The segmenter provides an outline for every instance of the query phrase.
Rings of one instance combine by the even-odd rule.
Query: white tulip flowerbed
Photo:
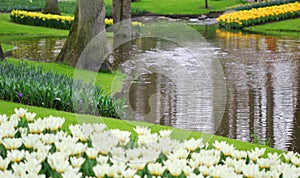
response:
[[[37,114],[27,112],[27,109],[15,109],[15,113],[9,117],[5,115],[0,115],[0,177],[22,177],[26,178],[45,177],[68,177],[72,178],[81,177],[182,177],[216,177],[232,178],[237,177],[241,178],[246,177],[277,177],[298,178],[300,175],[300,157],[298,153],[291,152],[280,154],[274,153],[265,155],[265,148],[256,148],[250,151],[244,151],[236,150],[233,145],[216,141],[213,145],[204,144],[202,139],[192,139],[181,142],[170,138],[172,130],[162,130],[158,133],[151,133],[150,129],[138,126],[134,129],[138,136],[132,136],[131,132],[114,129],[108,130],[104,124],[96,124],[70,125],[71,136],[61,130],[61,128],[65,120],[62,118],[50,116],[43,119],[34,119]]]

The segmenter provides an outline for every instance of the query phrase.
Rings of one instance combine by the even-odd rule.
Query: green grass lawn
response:
[[[156,132],[163,129],[173,129],[172,137],[178,139],[185,139],[193,137],[196,138],[202,138],[210,143],[212,143],[217,140],[220,141],[226,141],[230,144],[234,144],[237,149],[246,150],[250,150],[256,147],[266,147],[268,152],[275,152],[282,153],[283,151],[261,145],[253,144],[245,142],[235,140],[223,137],[195,132],[164,126],[142,122],[132,121],[128,121],[120,120],[109,118],[98,117],[87,115],[83,115],[54,110],[55,109],[48,109],[37,107],[29,106],[0,100],[0,114],[5,114],[10,115],[14,113],[14,108],[28,108],[28,112],[34,112],[38,114],[36,118],[40,117],[42,118],[51,115],[61,117],[65,117],[66,121],[62,128],[67,131],[70,124],[85,123],[105,123],[108,129],[113,129],[117,128],[121,130],[125,130],[133,132],[133,128],[137,125],[144,126],[148,126],[152,131]]]
[[[9,51],[13,49],[13,46],[11,45],[5,44],[1,44],[2,48],[4,52],[7,51]]]
[[[204,8],[205,4],[205,0],[140,0],[142,1],[138,2],[131,3],[132,7],[143,9],[147,10],[146,11],[158,14],[206,14],[211,11],[222,11],[231,6],[245,3],[244,1],[238,0],[208,0],[209,9]],[[105,3],[110,4],[112,3],[112,0],[105,0]]]
[[[278,35],[293,36],[300,36],[300,18],[296,18],[298,19],[293,19],[276,22],[270,23],[267,24],[254,26],[246,28],[245,30],[250,31],[261,33]]]
[[[0,35],[22,35],[41,36],[39,35],[48,36],[67,36],[69,32],[66,30],[53,29],[49,28],[41,27],[37,27],[25,25],[15,24],[17,23],[10,22],[10,14],[0,14]]]

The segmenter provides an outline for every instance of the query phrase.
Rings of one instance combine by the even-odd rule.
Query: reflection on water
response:
[[[192,130],[196,130],[208,133],[215,133],[220,123],[220,111],[216,110],[214,116],[213,97],[213,93],[216,96],[221,95],[212,91],[212,85],[217,85],[218,80],[215,79],[215,83],[210,82],[214,79],[213,74],[216,69],[213,64],[217,61],[213,57],[213,50],[207,47],[197,56],[191,53],[184,48],[169,41],[155,38],[141,38],[125,44],[116,50],[118,53],[111,55],[111,61],[117,61],[112,64],[124,74],[128,76],[128,81],[124,82],[122,90],[113,96],[125,99],[125,104],[129,106],[126,111],[134,115],[127,118],[133,118],[138,120]],[[209,62],[197,61],[201,56],[210,59]],[[124,47],[128,49],[128,45],[131,45],[130,51],[123,51]],[[215,97],[216,101],[221,100],[226,101],[221,97]],[[218,102],[224,105],[225,103]]]
[[[137,114],[138,118],[145,116],[147,116],[147,122],[157,123],[163,125],[172,125],[172,121],[176,120],[176,89],[174,83],[167,77],[163,75],[151,73],[152,74],[145,74],[140,76],[136,79],[134,81],[130,87],[129,96],[129,100],[132,110]]]
[[[275,148],[289,150],[300,151],[300,38],[267,36],[256,34],[247,34],[240,32],[235,33],[218,30],[215,26],[201,26],[196,29],[206,38],[211,45],[214,56],[217,55],[218,59],[214,58],[209,62],[201,63],[185,49],[168,41],[152,38],[138,39],[123,45],[112,54],[110,60],[114,68],[118,69],[128,76],[128,80],[124,85],[122,91],[116,95],[127,97],[128,105],[136,115],[137,119],[181,128],[206,132],[220,135],[245,141],[253,141],[255,135],[264,140],[269,140]],[[61,47],[64,40],[55,38],[35,39],[29,41],[17,41],[13,43],[19,48],[13,53],[15,57],[24,58],[24,57],[36,60],[53,60]],[[216,77],[220,73],[214,67],[217,62],[221,62],[226,82],[227,91],[221,89]],[[225,110],[220,106],[222,93],[227,95]],[[220,125],[217,118],[221,116],[224,110],[224,115]],[[169,75],[173,73],[177,75]]]
[[[17,47],[16,49],[12,51],[12,56],[16,58],[27,59],[29,59],[39,61],[47,61],[54,62],[56,58],[60,51],[66,39],[62,38],[56,37],[51,37],[47,38],[43,37],[44,38],[30,38],[26,40],[20,40],[12,41],[12,45],[13,45]]]
[[[218,134],[246,141],[253,141],[254,134],[264,140],[269,140],[275,148],[287,150],[286,149],[300,151],[300,131],[299,127],[300,123],[299,111],[300,107],[299,95],[300,89],[300,48],[300,39],[295,39],[280,37],[263,36],[259,35],[225,32],[217,29],[216,36],[215,45],[221,48],[221,53],[226,54],[220,57],[226,78],[228,90],[226,112],[222,121],[221,127],[217,133]]]

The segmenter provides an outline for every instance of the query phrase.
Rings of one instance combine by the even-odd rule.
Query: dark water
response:
[[[114,96],[125,98],[128,113],[134,113],[134,117],[140,120],[192,130],[215,134],[250,142],[258,137],[259,142],[266,142],[278,149],[300,151],[300,37],[281,37],[252,34],[228,32],[219,30],[214,26],[195,27],[205,39],[210,46],[206,46],[199,56],[195,56],[178,44],[165,40],[154,38],[147,38],[139,39],[123,45],[110,58],[114,68],[127,75],[128,79],[124,82],[122,90]],[[58,53],[64,41],[63,39],[53,38],[45,39],[35,39],[31,41],[22,41],[12,42],[19,48],[12,54],[16,57],[52,61]],[[221,71],[217,66],[221,65]],[[207,60],[198,61],[203,58]]]
[[[40,61],[54,62],[62,47],[65,41],[65,39],[60,37],[47,37],[49,38],[41,37],[38,37],[34,38],[30,38],[23,40],[19,40],[17,39],[11,42],[12,45],[16,47],[12,52],[12,56],[16,58],[31,59],[31,60]]]

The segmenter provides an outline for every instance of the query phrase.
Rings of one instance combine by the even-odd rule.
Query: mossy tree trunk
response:
[[[60,12],[58,4],[58,0],[46,0],[45,6],[43,12],[43,13],[47,14],[51,13],[49,14],[55,14],[60,15]]]
[[[3,60],[4,58],[4,53],[0,42],[0,60]]]
[[[105,11],[104,0],[77,0],[75,12],[75,18],[69,33],[69,35],[61,51],[56,60],[57,62],[61,62],[71,66],[77,66],[78,68],[82,68],[97,71],[95,70],[99,70],[99,63],[103,62],[103,58],[105,58],[108,51],[106,42],[105,29],[105,25],[104,21],[105,17]],[[97,40],[93,39],[97,36]],[[88,44],[89,46],[87,50]]]

